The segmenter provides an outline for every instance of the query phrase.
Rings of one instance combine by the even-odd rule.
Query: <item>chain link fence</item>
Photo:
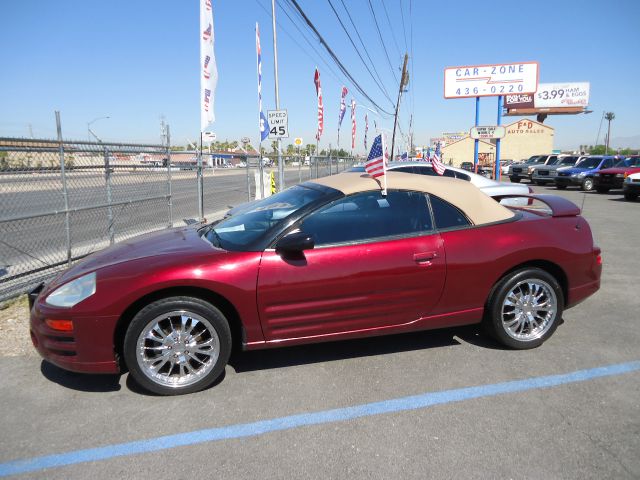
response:
[[[253,199],[259,191],[259,170],[263,171],[266,191],[270,191],[272,177],[278,185],[277,157],[273,156],[256,157],[245,154],[220,154],[203,152],[201,162],[196,151],[172,152],[168,146],[42,139],[0,138],[0,301],[16,296],[67,267],[75,261],[112,244],[143,233],[179,225],[202,216],[210,220],[223,215],[228,208]],[[285,156],[285,185],[289,186],[312,179],[344,171],[355,163],[351,158]]]

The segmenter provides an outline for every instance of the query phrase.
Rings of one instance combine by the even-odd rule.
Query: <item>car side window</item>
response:
[[[470,222],[464,214],[456,207],[436,196],[430,195],[430,200],[436,226],[439,229],[443,229],[466,226],[470,225]]]
[[[603,162],[601,169],[611,168],[613,164],[613,161],[610,159],[608,159]]]
[[[453,170],[447,169],[445,169],[443,176],[447,177],[456,178],[456,174]]]
[[[369,241],[375,239],[424,233],[433,230],[426,195],[420,192],[406,191],[390,191],[384,197],[379,190],[350,195],[332,202],[307,216],[300,225],[300,230],[313,236],[317,246]]]

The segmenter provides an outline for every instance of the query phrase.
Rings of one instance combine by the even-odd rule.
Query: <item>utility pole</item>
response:
[[[409,54],[405,53],[398,95],[394,118],[394,125],[392,137],[391,160],[392,162],[394,158],[395,137],[399,107],[403,90],[408,83],[408,74],[407,69],[408,55]]]

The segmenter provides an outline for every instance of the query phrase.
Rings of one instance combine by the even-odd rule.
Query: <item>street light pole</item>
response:
[[[109,116],[101,116],[103,117],[98,117],[94,119],[89,122],[87,122],[88,140],[89,141],[91,141],[91,136],[93,135],[98,142],[102,142],[101,141],[97,136],[91,129],[90,127],[93,123],[103,119],[108,119],[111,117]]]
[[[272,20],[273,38],[274,60],[274,69],[275,91],[276,110],[280,110],[279,99],[278,67],[277,52],[276,27],[276,21],[275,0],[272,0]],[[283,191],[285,188],[284,173],[284,167],[281,155],[281,139],[277,138],[278,160],[278,175],[279,191]]]

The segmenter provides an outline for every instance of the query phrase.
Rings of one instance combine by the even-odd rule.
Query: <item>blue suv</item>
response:
[[[583,159],[574,166],[558,169],[555,178],[556,189],[565,189],[569,186],[578,186],[585,191],[591,191],[594,187],[594,177],[595,173],[603,169],[612,167],[617,160],[615,156],[590,156]]]

